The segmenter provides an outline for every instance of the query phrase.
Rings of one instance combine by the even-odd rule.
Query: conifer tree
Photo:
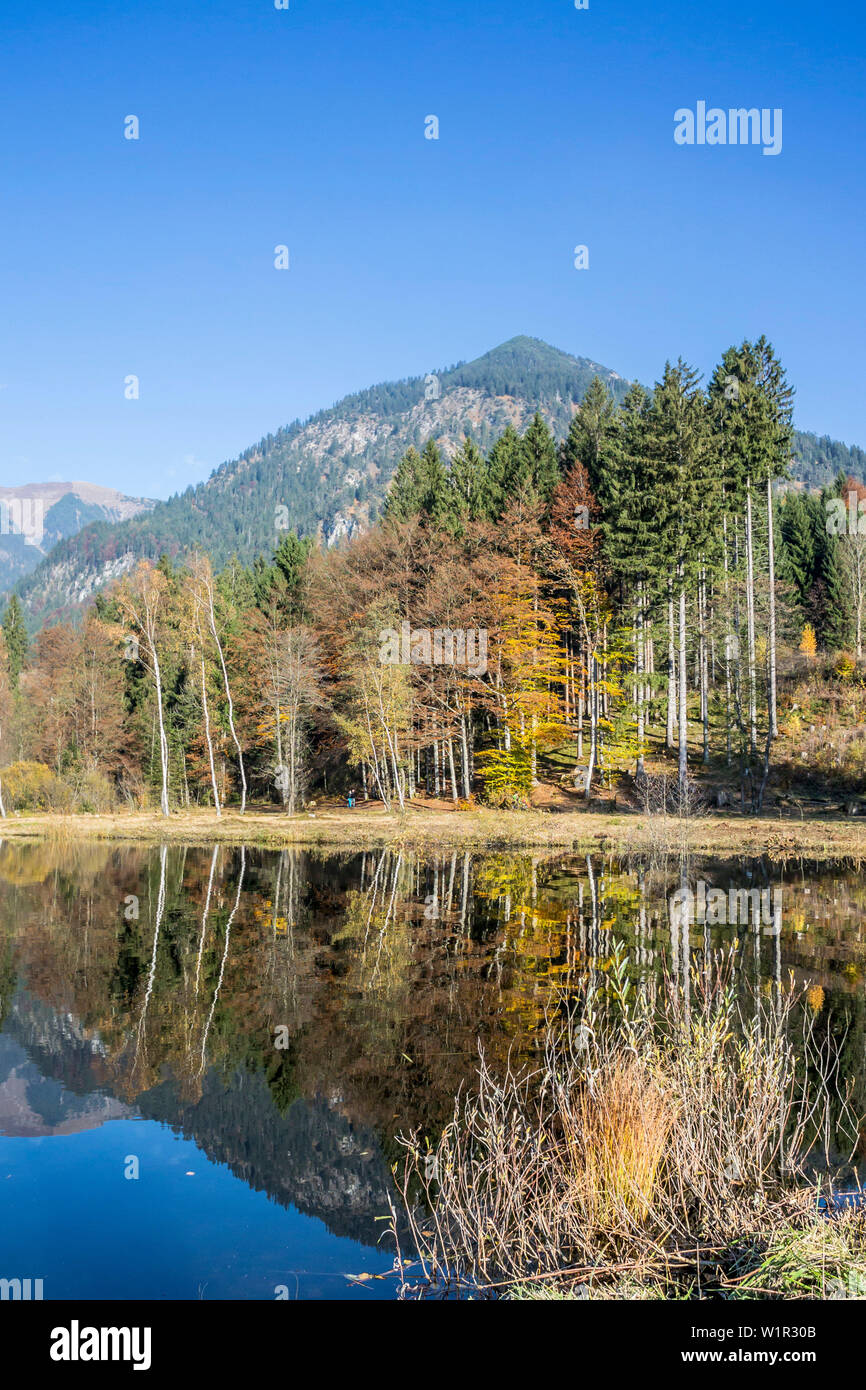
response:
[[[466,436],[452,459],[448,479],[448,494],[447,513],[450,527],[457,532],[463,531],[466,523],[479,521],[489,513],[490,500],[488,470],[486,460],[471,436]]]
[[[540,413],[537,411],[519,443],[517,477],[513,480],[518,487],[528,482],[542,502],[547,503],[560,477],[557,449],[552,433]]]
[[[794,599],[801,612],[807,612],[810,591],[815,579],[815,539],[806,501],[799,493],[795,492],[786,497],[780,511],[780,529],[782,544],[780,556],[780,574],[789,581]]]
[[[29,642],[21,606],[17,596],[14,592],[9,600],[2,623],[7,655],[9,684],[13,690],[17,689]]]
[[[597,376],[592,380],[580,405],[571,422],[567,436],[561,447],[560,457],[563,474],[578,460],[585,469],[589,487],[602,509],[607,512],[611,504],[610,489],[616,482],[615,471],[610,464],[616,453],[616,440],[619,424],[612,396],[603,381]],[[639,386],[631,387],[627,399],[632,411],[646,395]]]
[[[509,503],[517,479],[521,442],[520,437],[510,422],[491,448],[488,459],[489,519],[494,520],[499,518]]]
[[[304,578],[306,566],[313,547],[312,538],[300,539],[294,530],[282,535],[273,555],[273,563],[268,572],[268,597],[275,605],[283,620],[288,623],[303,622],[305,615],[304,590]]]
[[[829,651],[837,651],[849,646],[851,639],[851,615],[842,568],[839,541],[835,536],[825,535],[819,561],[819,580],[821,592],[822,629],[821,634],[823,644]]]
[[[580,411],[592,410],[582,426],[581,454],[602,495],[601,547],[613,592],[618,596],[633,653],[633,686],[637,740],[637,773],[643,772],[646,712],[649,695],[649,659],[652,610],[667,579],[664,553],[653,502],[654,466],[647,435],[649,402],[645,391],[637,384],[630,389],[619,415],[615,415],[603,384],[597,379]],[[580,433],[573,428],[572,438]]]
[[[709,395],[719,446],[729,515],[744,517],[744,543],[746,567],[747,650],[750,746],[753,752],[756,745],[756,582],[756,504],[763,491],[766,528],[766,561],[768,581],[768,678],[767,701],[771,735],[777,734],[776,671],[775,535],[773,525],[772,484],[787,474],[792,446],[793,392],[770,342],[763,336],[754,344],[748,341],[726,350],[710,382]]]
[[[420,514],[428,519],[435,525],[442,524],[447,516],[448,506],[448,473],[439,448],[433,439],[429,439],[421,456],[419,473],[420,493]]]
[[[404,522],[418,515],[421,508],[422,489],[421,476],[422,471],[420,454],[411,445],[401,459],[394,474],[384,505],[384,516],[398,522]]]
[[[656,385],[646,419],[646,458],[655,475],[656,527],[662,542],[660,552],[671,579],[677,619],[678,671],[679,780],[680,806],[685,808],[687,787],[687,689],[686,622],[688,595],[694,592],[717,533],[719,518],[718,474],[714,464],[715,455],[706,400],[699,386],[699,375],[680,359],[674,368],[668,362],[661,382]]]

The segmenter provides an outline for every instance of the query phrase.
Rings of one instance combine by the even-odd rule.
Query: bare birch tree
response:
[[[121,611],[134,630],[129,642],[128,656],[132,659],[140,659],[154,680],[159,740],[161,779],[161,811],[164,816],[169,816],[169,756],[163,704],[162,675],[159,652],[163,611],[165,604],[167,582],[164,574],[147,561],[142,561],[131,576],[124,580],[118,592],[118,600]]]

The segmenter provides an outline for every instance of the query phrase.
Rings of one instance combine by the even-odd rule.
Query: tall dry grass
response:
[[[576,1088],[560,1108],[559,1117],[562,1129],[562,1156],[571,1182],[579,1189],[574,1195],[592,1228],[603,1231],[623,1217],[640,1224],[650,1215],[665,1151],[676,1117],[671,1099],[634,1056],[614,1060],[587,1084]]]
[[[639,988],[629,982],[622,955],[602,983],[588,981],[564,1021],[549,1023],[541,1065],[493,1075],[482,1052],[476,1082],[455,1100],[452,1118],[434,1144],[423,1143],[417,1134],[402,1138],[406,1154],[401,1186],[419,1274],[405,1276],[407,1292],[481,1290],[540,1279],[631,1274],[653,1279],[695,1259],[698,1249],[719,1249],[800,1218],[809,1205],[802,1196],[808,1157],[826,1135],[827,1115],[840,1113],[854,1141],[858,1127],[838,1089],[837,1058],[816,1035],[814,1019],[793,988],[743,996],[735,986],[730,955],[716,960],[685,985],[673,979]]]

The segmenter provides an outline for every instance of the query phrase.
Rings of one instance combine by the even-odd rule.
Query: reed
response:
[[[577,997],[564,1001],[566,1019],[549,1020],[542,1063],[494,1075],[481,1051],[475,1084],[456,1097],[451,1119],[434,1142],[415,1133],[401,1138],[405,1153],[401,1187],[419,1273],[405,1279],[404,1293],[491,1293],[511,1286],[544,1283],[566,1288],[590,1280],[596,1289],[635,1279],[649,1290],[664,1285],[673,1297],[709,1278],[718,1289],[734,1267],[741,1273],[744,1250],[758,1263],[776,1230],[807,1230],[824,1219],[807,1176],[810,1157],[827,1138],[827,1115],[837,1116],[836,1143],[842,1133],[856,1144],[858,1125],[837,1085],[836,1053],[815,1031],[814,1017],[793,986],[766,994],[737,985],[729,952],[708,961],[694,978],[637,986],[628,980],[624,956],[616,951],[611,971],[600,980],[585,980]]]

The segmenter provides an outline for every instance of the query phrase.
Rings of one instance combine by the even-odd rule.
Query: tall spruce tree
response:
[[[528,482],[541,501],[548,503],[552,493],[560,478],[557,446],[552,433],[540,413],[536,412],[520,443],[517,485]]]
[[[442,524],[447,517],[448,507],[448,474],[438,444],[431,438],[420,455],[411,445],[396,469],[385,504],[385,516],[400,523],[420,516],[436,525]]]
[[[678,727],[678,778],[681,810],[687,806],[688,729],[687,716],[687,609],[690,596],[696,594],[701,577],[718,536],[720,517],[720,497],[714,445],[706,399],[700,388],[698,373],[680,359],[674,367],[667,363],[662,380],[656,385],[646,419],[645,445],[648,465],[653,469],[655,478],[656,525],[661,542],[659,553],[672,584],[677,625]]]
[[[393,476],[383,509],[385,517],[398,522],[404,522],[418,515],[421,509],[422,489],[422,473],[421,458],[414,446],[410,446],[402,457]]]
[[[618,431],[617,413],[612,396],[601,378],[594,376],[577,411],[573,417],[565,440],[561,446],[560,455],[563,475],[578,460],[586,471],[589,486],[601,509],[608,510],[608,487],[613,478],[610,462]],[[633,410],[637,399],[632,393],[636,390],[642,398],[646,396],[641,387],[632,387],[626,399]]]
[[[761,509],[765,534],[760,559],[767,572],[768,598],[767,665],[767,707],[771,736],[777,734],[776,663],[775,531],[773,525],[773,484],[788,473],[793,439],[793,392],[770,342],[763,335],[754,344],[746,340],[738,347],[727,348],[710,382],[709,397],[718,440],[729,520],[732,524],[730,540],[738,547],[741,521],[746,574],[747,669],[750,747],[755,751],[757,724],[756,638],[756,566],[759,562],[757,512]]]
[[[490,488],[487,462],[472,437],[467,434],[453,457],[448,475],[448,495],[447,510],[449,527],[457,532],[461,532],[467,522],[479,521],[489,514],[490,502]]]
[[[838,651],[850,646],[852,634],[851,612],[842,569],[839,538],[825,532],[819,554],[818,573],[820,641],[830,651]]]
[[[18,688],[19,680],[28,648],[29,642],[21,606],[17,595],[13,593],[9,600],[2,623],[7,655],[10,687],[14,690]]]
[[[788,583],[792,597],[802,619],[809,614],[810,596],[816,577],[816,542],[807,498],[798,492],[792,492],[785,497],[779,511],[779,529],[781,540],[781,547],[779,559],[779,573]]]
[[[589,390],[576,420],[572,424],[564,453],[574,451],[594,480],[601,496],[601,548],[611,591],[615,594],[624,613],[623,638],[633,650],[633,687],[636,730],[636,773],[642,773],[644,764],[646,711],[651,692],[649,678],[652,611],[658,588],[657,577],[661,561],[652,495],[654,480],[647,435],[649,399],[640,385],[631,387],[618,415],[602,383],[596,378]]]
[[[521,439],[510,422],[491,448],[488,458],[488,510],[489,519],[496,520],[502,515],[512,497],[516,484],[520,461]]]

